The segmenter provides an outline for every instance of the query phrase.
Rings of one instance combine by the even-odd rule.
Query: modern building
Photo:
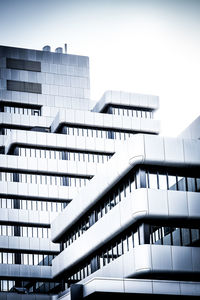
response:
[[[115,148],[115,153],[107,163],[97,170],[96,174],[87,185],[59,215],[51,224],[51,238],[54,243],[60,243],[61,253],[54,258],[52,264],[52,275],[55,280],[61,281],[63,292],[59,294],[57,299],[64,300],[97,299],[139,299],[145,296],[157,299],[161,297],[168,299],[173,296],[187,298],[200,296],[200,175],[200,150],[199,131],[200,121],[198,117],[179,137],[175,138],[164,137],[145,133],[142,127],[138,130],[138,134],[132,135],[125,141]],[[112,92],[105,94],[93,110],[102,113],[109,113],[114,114],[125,111],[128,105],[137,107],[137,103],[131,104],[127,101],[128,97],[118,102],[116,94],[112,98]],[[128,115],[129,121],[135,122],[135,115]],[[65,119],[59,119],[58,123],[64,123]]]
[[[200,159],[199,118],[177,138],[170,138],[159,136],[159,122],[153,118],[154,112],[159,107],[159,100],[157,96],[135,94],[116,91],[107,91],[97,104],[90,101],[89,57],[68,54],[66,49],[58,48],[52,53],[49,46],[44,47],[42,51],[1,46],[0,55],[0,191],[0,299],[7,300],[60,299],[64,300],[95,299],[118,297],[125,299],[140,298],[144,296],[159,298],[200,296]]]
[[[119,299],[133,299],[148,296],[169,298],[173,295],[177,297],[200,296],[200,229],[199,225],[200,217],[200,177],[199,173],[200,161],[200,141],[194,139],[168,138],[144,134],[137,134],[129,139],[98,172],[88,185],[84,188],[52,223],[52,242],[60,242],[62,252],[53,261],[53,278],[64,280],[66,291],[60,295],[59,299],[65,300],[76,299],[109,299],[119,297]]]
[[[133,224],[135,230],[135,218],[131,221],[123,220],[128,225],[118,224],[116,211],[123,205],[122,196],[122,180],[128,180],[131,173],[138,178],[151,170],[143,168],[142,140],[153,145],[149,159],[157,155],[157,151],[162,139],[154,137],[159,134],[159,122],[153,119],[153,113],[158,107],[158,96],[143,95],[114,91],[107,91],[98,103],[93,103],[90,98],[89,61],[88,57],[68,54],[58,47],[53,53],[47,45],[42,51],[0,46],[0,169],[0,299],[50,299],[69,288],[75,291],[98,272],[111,267],[107,260],[106,266],[101,264],[99,270],[99,251],[107,246],[108,240],[117,239],[120,232],[124,234],[124,230]],[[149,189],[138,185],[134,193],[149,194]],[[135,172],[135,152],[141,160],[141,171],[137,162],[138,176]],[[148,221],[144,220],[137,228],[150,228]],[[90,238],[94,229],[102,224],[102,233],[97,232]],[[77,274],[84,264],[89,273]],[[121,281],[121,275],[113,270],[111,275]],[[115,197],[107,205],[108,194]],[[124,278],[131,274],[124,271]],[[82,285],[70,285],[80,281]],[[114,263],[125,257],[121,255]],[[53,221],[51,236],[50,226]],[[97,239],[101,237],[102,243]],[[110,224],[107,220],[113,220]],[[107,274],[105,280],[109,280]],[[68,291],[64,297],[68,297]],[[110,263],[110,253],[108,259]]]

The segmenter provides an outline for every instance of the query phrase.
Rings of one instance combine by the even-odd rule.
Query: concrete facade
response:
[[[42,51],[0,46],[0,223],[0,298],[5,300],[46,299],[110,299],[111,297],[127,299],[149,296],[169,298],[173,295],[177,297],[200,296],[200,229],[199,225],[200,213],[200,144],[198,132],[199,118],[177,138],[158,137],[160,124],[154,117],[154,112],[159,106],[159,97],[151,95],[144,95],[118,91],[107,91],[97,103],[90,100],[89,58],[65,53],[59,48],[53,53],[47,45]]]
[[[117,91],[106,91],[99,103],[95,103],[90,100],[89,58],[87,57],[62,53],[61,49],[51,52],[49,47],[44,47],[43,51],[0,46],[0,166],[1,170],[0,179],[0,243],[1,247],[0,256],[0,298],[5,299],[49,299],[54,298],[66,287],[63,279],[54,278],[52,264],[52,260],[59,254],[62,249],[60,245],[51,241],[51,232],[50,225],[72,200],[85,190],[90,181],[103,167],[117,151],[138,133],[157,135],[159,131],[159,122],[153,119],[153,113],[158,107],[158,96],[133,94]]]

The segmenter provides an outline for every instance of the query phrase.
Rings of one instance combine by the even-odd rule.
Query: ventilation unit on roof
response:
[[[48,45],[47,45],[43,47],[43,51],[51,52],[49,51],[51,51],[51,47]]]
[[[63,53],[63,51],[62,47],[59,47],[55,49],[55,52],[58,53]]]

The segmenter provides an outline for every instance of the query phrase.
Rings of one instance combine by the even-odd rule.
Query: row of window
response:
[[[2,252],[0,252],[0,264],[13,264],[32,265],[50,266],[52,265],[52,261],[55,256],[55,255],[34,254],[20,253]]]
[[[200,247],[200,231],[198,227],[198,229],[182,228],[163,227],[157,226],[149,226],[150,228],[150,237],[148,242],[152,244],[166,245],[181,246],[191,246],[191,245]]]
[[[86,77],[86,79],[89,75],[89,71],[87,66],[86,65],[82,66],[78,61],[75,66],[74,62],[74,58],[63,58],[64,56],[62,58],[58,59],[58,57],[55,57],[48,59],[46,54],[45,52],[41,52],[41,54],[36,53],[38,62],[41,63],[41,62],[38,61],[42,61],[42,68],[42,72],[33,70],[28,70],[23,67],[19,68],[16,69],[21,70],[25,70],[34,72],[38,72],[37,74],[41,75],[45,73],[49,73],[49,75],[52,75],[56,77],[59,75],[61,75],[58,77],[62,79],[63,75],[74,76],[79,76]],[[15,72],[18,73],[18,71]]]
[[[30,82],[21,81],[11,80],[7,80],[7,90],[20,92],[33,93],[42,94],[42,84],[38,83]]]
[[[137,132],[127,132],[117,131],[106,129],[99,129],[89,128],[91,127],[86,128],[78,127],[64,126],[61,132],[64,134],[78,136],[94,138],[114,139],[125,140],[132,136],[132,135],[136,133]]]
[[[36,72],[41,72],[41,62],[39,61],[35,61],[19,59],[10,58],[6,58],[6,67],[9,69],[24,70]]]
[[[145,224],[146,230],[139,234],[140,230],[139,228],[134,230],[132,228],[124,234],[122,234],[112,242],[104,246],[102,250],[99,251],[83,265],[79,268],[74,270],[72,275],[67,278],[67,282],[71,282],[72,283],[83,279],[88,276],[92,273],[108,264],[122,255],[126,253],[138,245],[145,244],[157,244],[181,246],[194,246],[199,245],[200,241],[200,229],[176,228],[152,226]],[[148,233],[143,239],[142,237],[147,231],[148,227]],[[162,232],[162,237],[158,235],[158,231]]]
[[[126,108],[112,107],[112,106],[108,108],[108,113],[111,114],[123,116],[133,117],[138,118],[147,118],[152,119],[153,117],[153,112],[151,111],[145,111],[140,109],[130,108]]]
[[[80,219],[73,229],[65,236],[63,246],[64,248],[68,246],[87,230],[95,223],[106,214],[115,206],[121,201],[122,201],[136,189],[141,188],[146,188],[168,190],[186,191],[195,192],[200,192],[200,178],[180,176],[169,171],[162,170],[157,172],[145,169],[140,169],[131,174],[125,180],[120,183],[109,192],[92,210]]]
[[[141,187],[147,187],[153,189],[171,190],[182,191],[196,192],[200,192],[200,177],[180,176],[175,174],[171,175],[167,173],[162,172],[150,172],[147,170],[141,170]]]
[[[34,293],[52,293],[55,289],[59,289],[60,291],[60,283],[52,282],[20,282],[20,286],[19,288],[19,283],[17,280],[16,282],[12,280],[0,280],[0,291],[2,292],[6,292],[11,291],[9,292],[14,292],[18,293],[18,291],[22,291],[22,289],[24,293],[29,293],[27,294]]]
[[[13,289],[15,285],[15,281],[11,280],[0,280],[0,291],[3,292],[13,291]]]
[[[25,237],[44,238],[51,238],[51,232],[50,228],[38,227],[34,227],[18,226],[4,225],[0,225],[0,236],[16,236]]]
[[[67,203],[65,202],[60,202],[40,201],[30,200],[18,199],[0,198],[0,208],[20,209],[31,210],[41,211],[54,212],[61,212],[67,205]]]
[[[9,182],[19,182],[23,183],[40,184],[62,186],[81,187],[86,185],[89,179],[87,178],[81,178],[65,176],[56,176],[33,174],[29,174],[5,172],[0,172],[0,181]]]
[[[34,109],[21,107],[3,106],[2,108],[1,106],[1,111],[4,112],[15,114],[31,115],[40,116],[41,114],[41,113],[40,109]]]
[[[20,147],[15,148],[15,153],[20,156],[25,157],[41,158],[48,159],[54,159],[65,160],[78,161],[85,162],[102,163],[106,162],[113,156],[110,154],[89,153],[70,151],[48,150],[44,149],[35,149]]]
[[[36,282],[35,284],[34,282],[31,288],[29,288],[28,293],[45,293],[43,294],[49,293],[53,293],[55,294],[54,290],[56,289],[57,292],[56,293],[59,291],[61,291],[61,287],[60,283],[52,282]]]
[[[6,79],[13,80],[27,81],[30,82],[40,83],[43,85],[48,86],[48,90],[49,88],[51,96],[55,92],[54,88],[56,85],[56,92],[62,95],[63,95],[67,88],[80,89],[84,89],[87,91],[89,88],[89,79],[86,77],[84,77],[80,74],[74,74],[74,76],[73,76],[69,74],[65,75],[57,74],[53,74],[49,71],[50,72],[44,72],[38,73],[30,71],[28,72],[21,69],[21,70],[17,71],[13,69],[12,70],[3,68],[2,67],[0,71],[1,79],[6,80]],[[74,91],[73,94],[74,96]]]
[[[7,135],[11,133],[13,129],[9,128],[0,128],[0,135]]]
[[[50,129],[47,127],[45,127],[35,126],[31,128],[26,126],[22,127],[23,126],[19,127],[14,125],[9,125],[9,129],[8,127],[0,127],[0,135],[8,135],[14,131],[15,132],[17,130],[21,130],[19,131],[23,130],[27,131],[28,130],[38,132],[50,132]]]

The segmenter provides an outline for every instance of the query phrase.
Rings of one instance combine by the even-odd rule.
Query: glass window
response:
[[[188,191],[193,192],[197,191],[196,190],[195,183],[195,178],[192,178],[188,177],[187,179],[187,183]]]
[[[1,280],[1,290],[4,291],[8,291],[8,281],[6,280]]]
[[[26,253],[22,254],[23,260],[22,259],[23,263],[23,264],[28,265],[28,254],[24,254]]]
[[[167,190],[167,176],[164,174],[160,174],[158,175],[159,183],[159,189],[166,190]]]
[[[140,179],[140,186],[138,187],[142,188],[146,188],[146,171],[142,170],[139,171]]]
[[[27,231],[28,230],[27,227],[22,227],[21,229],[21,233],[22,237],[27,237],[28,236]]]
[[[117,245],[116,242],[112,250],[113,252],[113,259],[116,259],[118,257],[117,246]]]
[[[39,261],[38,262],[39,259],[38,254],[33,254],[33,259],[34,257],[33,263],[34,265],[38,265]]]
[[[27,201],[27,209],[30,209],[31,211],[32,207],[32,201]]]
[[[7,234],[8,236],[12,236],[12,227],[11,226],[7,226]]]
[[[12,253],[8,253],[8,264],[14,264],[14,254]]]
[[[200,178],[196,178],[196,184],[197,190],[195,191],[200,192]]]
[[[33,265],[33,254],[28,254],[29,265]]]
[[[136,189],[136,186],[135,177],[133,174],[133,176],[130,180],[130,188],[131,192]]]
[[[20,203],[20,208],[22,209],[26,209],[27,200],[21,200]]]
[[[141,111],[141,117],[144,118],[146,117],[145,111]]]
[[[200,234],[199,229],[191,229],[191,236],[192,244],[199,243],[200,238]]]
[[[133,234],[134,238],[134,247],[138,246],[139,245],[139,241],[138,232],[137,231]]]
[[[158,245],[162,244],[162,234],[161,229],[159,226],[154,232],[154,236],[155,244],[159,244]]]
[[[123,240],[123,252],[124,254],[128,252],[128,247],[127,238],[126,236]]]
[[[130,183],[129,179],[127,183],[126,184],[126,188],[125,186],[126,190],[126,196],[128,197],[130,193]]]
[[[15,283],[14,281],[9,280],[8,283],[8,291],[9,291],[14,287]]]
[[[182,191],[186,191],[186,178],[184,177],[178,176],[177,178],[178,182],[177,180],[178,188],[178,190]]]
[[[89,262],[88,267],[88,274],[89,276],[92,272],[91,271],[91,266]]]
[[[149,188],[154,189],[158,189],[158,185],[157,174],[155,173],[149,173],[148,180],[149,178]]]
[[[114,135],[112,131],[108,131],[107,134],[107,138],[110,139],[114,139]]]
[[[12,208],[12,199],[7,199],[7,208]]]
[[[175,228],[173,232],[172,231],[172,235],[173,245],[178,246],[182,245],[181,244],[181,237],[180,228]]]
[[[120,190],[117,190],[115,196],[115,201],[117,205],[121,200],[120,194]]]
[[[171,245],[172,244],[171,241],[171,234],[170,230],[167,230],[166,226],[164,229],[163,244],[164,245]]]
[[[118,246],[118,256],[121,256],[123,253],[123,248],[122,241],[120,241],[117,246]]]
[[[38,262],[41,266],[41,263],[43,266],[43,255],[38,255]]]
[[[6,264],[8,263],[8,258],[7,253],[4,253],[3,251],[3,263]]]
[[[182,239],[182,244],[183,246],[187,246],[190,245],[190,230],[187,228],[183,228],[181,229]]]
[[[109,248],[107,253],[108,255],[108,264],[111,260],[112,262],[112,250],[113,249]]]
[[[28,237],[33,237],[33,228],[32,227],[28,227]]]
[[[38,237],[38,235],[37,228],[35,227],[33,227],[33,237]]]
[[[137,189],[140,188],[140,171],[138,170],[135,175],[136,183],[136,187]]]
[[[48,238],[48,233],[47,228],[43,228],[43,238]]]
[[[168,175],[168,189],[171,190],[177,190],[176,180],[176,176],[174,175]]]
[[[4,236],[8,235],[7,234],[6,226],[4,225],[2,225],[2,235]]]
[[[129,252],[133,247],[133,240],[132,231],[131,233],[128,237],[128,246]]]

